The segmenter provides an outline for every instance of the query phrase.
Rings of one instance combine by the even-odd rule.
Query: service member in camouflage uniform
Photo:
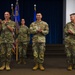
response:
[[[75,65],[75,13],[74,13],[70,15],[70,18],[71,22],[67,23],[64,29],[65,35],[65,49],[67,57],[68,66],[68,70],[70,70],[70,72]]]
[[[35,63],[35,67],[34,65],[33,70],[37,70],[39,67],[41,71],[42,70],[46,69],[43,67],[44,59],[45,45],[46,40],[45,36],[48,34],[49,30],[48,24],[40,19],[42,19],[42,14],[41,13],[37,13],[36,16],[37,21],[36,21],[32,23],[31,22],[30,29],[30,33],[33,34],[34,34],[32,39],[33,45],[32,44],[33,50],[33,54]]]
[[[0,57],[1,57],[1,41],[2,41],[2,38],[1,38],[1,31],[0,31]],[[1,26],[2,23],[2,20],[0,19],[0,26]],[[2,28],[0,27],[0,28]],[[0,61],[1,62],[1,60]],[[1,58],[0,58],[1,59]]]
[[[23,19],[21,20],[21,24],[18,34],[18,38],[17,39],[18,43],[19,55],[19,60],[18,64],[22,63],[22,61],[25,65],[26,63],[25,58],[26,56],[27,48],[29,40],[28,37],[29,39],[29,30],[27,26],[25,24],[25,20]]]
[[[6,67],[6,70],[10,70],[10,66],[11,56],[11,52],[14,41],[13,34],[15,27],[15,22],[11,21],[10,18],[10,13],[9,12],[5,12],[4,15],[5,20],[3,20],[1,26],[0,24],[1,35],[2,39],[1,46],[2,47],[1,52],[1,59],[0,59],[2,63],[2,67],[1,65],[0,70],[4,70]]]

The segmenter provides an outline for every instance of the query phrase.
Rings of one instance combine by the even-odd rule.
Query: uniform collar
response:
[[[72,25],[75,26],[75,23],[71,22]]]
[[[20,26],[24,26],[26,25],[22,25]]]
[[[10,22],[12,20],[7,21]],[[5,20],[2,21],[5,22]]]
[[[42,22],[42,20],[40,21],[35,21],[38,23]]]
[[[21,25],[21,27],[25,27],[27,25]]]

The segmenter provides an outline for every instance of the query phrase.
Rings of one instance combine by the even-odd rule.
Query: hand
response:
[[[5,23],[5,26],[9,25],[7,24],[9,23]]]
[[[2,20],[0,18],[0,24],[2,24]]]
[[[8,24],[8,22],[6,21],[4,21],[5,26],[9,25]]]
[[[43,31],[41,29],[37,31],[41,33]]]
[[[18,43],[18,39],[16,39],[16,43]]]
[[[72,34],[74,33],[70,30],[68,30],[68,33]]]

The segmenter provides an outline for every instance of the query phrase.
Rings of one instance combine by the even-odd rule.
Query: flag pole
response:
[[[11,20],[15,21],[14,20],[14,11],[13,4],[11,4]]]
[[[11,16],[11,20],[13,20],[14,13],[13,4],[11,4],[11,11],[12,9]],[[15,51],[14,48],[12,48],[12,51],[15,55]]]
[[[14,15],[13,10],[14,12],[13,8],[13,4],[11,4],[12,15]]]
[[[36,12],[36,4],[34,4],[34,9]]]
[[[36,21],[36,4],[34,4],[34,21]]]
[[[18,61],[18,43],[16,38],[16,61]],[[16,5],[18,5],[18,0],[16,0]],[[16,35],[18,31],[16,28]],[[17,16],[16,13],[15,16]]]

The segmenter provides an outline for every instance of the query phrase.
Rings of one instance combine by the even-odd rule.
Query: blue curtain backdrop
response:
[[[29,28],[30,23],[33,21],[34,13],[34,4],[36,4],[37,10],[37,12],[41,12],[43,16],[43,20],[47,22],[49,25],[49,30],[50,28],[49,33],[46,37],[47,38],[47,42],[45,43],[50,44],[62,44],[63,40],[63,0],[19,0],[20,15],[21,18],[25,18],[26,20],[26,24]],[[16,0],[0,0],[0,18],[3,19],[3,15],[5,11],[9,11],[11,14],[11,4],[13,3],[15,6]]]

